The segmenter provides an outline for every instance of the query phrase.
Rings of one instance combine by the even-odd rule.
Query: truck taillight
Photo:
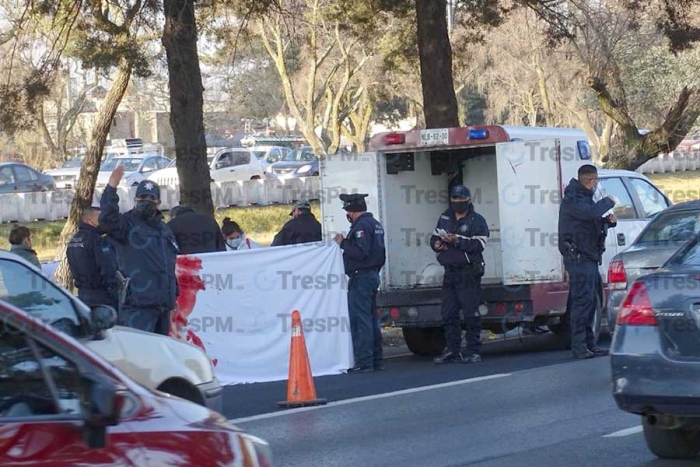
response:
[[[608,284],[608,288],[612,290],[623,290],[627,288],[627,280],[626,273],[623,262],[620,260],[615,260],[610,263],[608,270],[607,280]]]
[[[524,306],[522,302],[517,302],[514,307],[515,312],[519,314],[523,312],[524,308]]]
[[[387,145],[392,145],[405,144],[405,134],[399,133],[391,133],[384,136],[384,144]]]
[[[625,298],[620,308],[617,321],[617,325],[644,326],[659,326],[653,311],[649,298],[647,289],[643,281],[637,281],[632,285],[631,289]]]
[[[390,311],[390,315],[392,319],[398,319],[400,316],[400,312],[398,308],[392,308]]]

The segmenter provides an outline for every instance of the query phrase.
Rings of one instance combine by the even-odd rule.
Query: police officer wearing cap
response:
[[[322,227],[313,214],[309,203],[304,201],[298,201],[290,213],[292,219],[287,222],[274,238],[271,246],[280,246],[304,243],[319,242],[322,240]]]
[[[436,252],[438,261],[445,269],[442,288],[442,315],[446,347],[442,355],[434,360],[435,364],[454,363],[476,363],[481,361],[480,353],[481,341],[481,317],[479,311],[481,288],[481,278],[484,273],[483,253],[490,234],[487,223],[483,217],[474,210],[469,189],[463,185],[455,185],[450,192],[450,207],[440,216],[435,233],[430,240],[431,248]],[[466,355],[461,352],[461,329],[460,308],[463,312],[466,328],[467,350]]]
[[[114,247],[110,241],[103,234],[103,229],[99,224],[99,217],[100,211],[98,207],[90,207],[83,210],[77,233],[72,237],[67,246],[67,260],[75,285],[78,290],[78,298],[88,306],[105,305],[118,309],[118,297],[119,281],[117,277],[117,259]]]
[[[163,221],[163,217],[158,208],[160,204],[160,190],[157,184],[148,180],[141,181],[136,190],[135,207],[123,214],[119,212],[119,198],[117,192],[117,187],[124,173],[123,165],[119,165],[112,173],[100,200],[101,210],[99,222],[115,245],[121,272],[126,275],[129,284],[120,311],[120,324],[163,335],[169,334],[171,311],[176,307],[176,299],[179,292],[175,271],[178,249],[175,237],[171,230]]]
[[[352,225],[345,239],[340,233],[335,236],[335,240],[343,251],[345,273],[349,276],[348,291],[348,303],[354,352],[355,366],[347,371],[351,373],[360,373],[384,370],[381,329],[376,313],[376,297],[380,282],[379,272],[385,263],[384,229],[380,223],[369,213],[364,199],[368,194],[341,194],[340,198],[344,203],[343,208],[346,212],[347,219]]]

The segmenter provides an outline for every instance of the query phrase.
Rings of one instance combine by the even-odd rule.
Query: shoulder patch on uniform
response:
[[[441,215],[441,219],[450,220],[450,217],[446,215]]]
[[[356,238],[363,238],[364,234],[364,231],[360,230],[356,232],[355,235]]]

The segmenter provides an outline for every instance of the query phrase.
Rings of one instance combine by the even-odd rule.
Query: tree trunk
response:
[[[97,114],[85,158],[82,164],[79,179],[75,191],[75,196],[72,202],[69,216],[60,235],[59,247],[56,256],[60,263],[55,274],[55,280],[67,289],[73,289],[73,279],[67,262],[66,251],[67,244],[75,233],[79,224],[82,210],[92,205],[96,181],[104,147],[116,113],[129,84],[132,68],[130,64],[123,62],[119,67],[111,87],[101,105]]]
[[[166,51],[169,74],[170,104],[170,121],[174,136],[176,151],[176,164],[180,185],[180,202],[203,214],[214,216],[214,208],[211,191],[211,177],[208,165],[203,115],[203,87],[197,47],[198,34],[195,17],[194,0],[164,0],[164,11],[166,20],[162,40]]]
[[[449,39],[446,14],[446,0],[416,0],[417,26],[417,35],[419,52],[424,112],[426,128],[446,128],[459,126],[459,115],[452,74],[452,51]]]

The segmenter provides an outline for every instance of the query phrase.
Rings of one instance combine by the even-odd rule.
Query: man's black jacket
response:
[[[322,227],[311,212],[302,212],[299,216],[288,221],[274,238],[271,246],[280,246],[304,243],[317,242],[322,240]]]
[[[219,226],[214,218],[197,212],[190,208],[181,207],[176,217],[167,223],[175,236],[179,249],[179,254],[193,254],[226,251],[226,245],[223,235]]]
[[[599,263],[604,251],[604,241],[606,233],[608,227],[615,227],[617,223],[610,223],[601,216],[614,207],[614,201],[607,197],[597,202],[593,201],[593,192],[585,187],[576,179],[572,179],[565,190],[565,195],[560,206],[558,232],[558,245],[560,253],[566,258],[569,254],[568,243],[573,243],[583,258]]]

